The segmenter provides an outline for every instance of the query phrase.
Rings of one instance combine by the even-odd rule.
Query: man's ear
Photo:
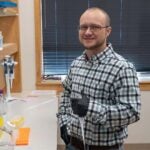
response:
[[[106,30],[106,34],[108,35],[106,35],[108,38],[111,33],[112,29],[111,27],[107,27]]]

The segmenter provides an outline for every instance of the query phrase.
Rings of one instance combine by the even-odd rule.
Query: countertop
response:
[[[9,102],[8,103],[8,108],[7,119],[10,119],[16,116],[22,116],[25,118],[24,125],[21,127],[28,127],[30,128],[29,145],[15,146],[15,150],[56,150],[57,148],[57,117],[56,119],[57,107],[58,99],[55,91],[48,91],[43,93],[38,91],[38,92],[33,91],[36,93],[30,94],[28,93],[30,92],[18,93],[12,95],[18,100],[13,100]]]

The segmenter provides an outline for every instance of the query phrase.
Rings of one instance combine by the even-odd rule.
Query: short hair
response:
[[[106,11],[101,8],[97,7],[91,7],[89,8],[84,12],[89,11],[93,11],[97,10],[102,12],[106,17],[106,22],[107,26],[110,26],[111,22],[110,16],[109,15]]]

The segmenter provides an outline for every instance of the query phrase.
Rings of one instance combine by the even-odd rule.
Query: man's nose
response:
[[[87,34],[91,34],[92,32],[90,27],[88,27],[85,33]]]

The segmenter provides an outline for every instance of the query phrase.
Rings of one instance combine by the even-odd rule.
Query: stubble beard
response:
[[[103,48],[104,48],[106,44],[104,43],[106,43],[104,39],[103,41],[98,43],[98,41],[95,45],[89,46],[87,46],[83,44],[83,45],[86,50],[92,51],[96,51],[103,50]]]

